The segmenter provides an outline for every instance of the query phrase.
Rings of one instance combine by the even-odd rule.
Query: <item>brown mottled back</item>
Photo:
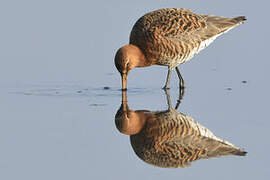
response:
[[[219,16],[214,17],[206,15],[199,15],[191,12],[190,10],[177,8],[167,8],[154,11],[146,14],[139,19],[135,24],[130,35],[130,43],[139,47],[145,55],[148,61],[158,65],[164,65],[168,66],[172,69],[180,64],[185,62],[193,57],[197,53],[209,45],[216,37],[239,24],[240,24],[246,19],[243,17],[231,18],[217,17]]]

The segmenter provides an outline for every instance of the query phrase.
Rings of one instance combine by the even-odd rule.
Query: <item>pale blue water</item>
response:
[[[269,78],[270,74],[268,70],[270,63],[267,53],[269,39],[267,17],[269,3],[265,1],[226,1],[222,2],[204,1],[183,2],[177,1],[136,1],[132,2],[120,1],[115,2],[99,1],[94,3],[86,1],[57,1],[44,2],[30,1],[4,1],[0,3],[0,63],[0,179],[10,180],[21,179],[168,179],[199,179],[267,179],[269,139]],[[164,7],[182,7],[189,8],[198,13],[212,14],[226,16],[247,15],[247,22],[217,39],[213,44],[180,68],[186,86],[185,94],[178,110],[194,119],[211,130],[218,136],[248,151],[246,157],[225,157],[195,161],[190,167],[182,169],[168,169],[158,168],[145,163],[136,156],[131,147],[128,136],[119,133],[115,126],[114,117],[121,104],[120,77],[113,64],[114,53],[121,46],[127,43],[131,27],[139,17],[148,11]],[[128,103],[131,109],[136,110],[144,109],[152,111],[165,110],[167,106],[165,93],[161,90],[166,77],[166,68],[156,66],[148,68],[133,69],[128,80]],[[175,72],[171,81],[171,91],[172,103],[176,103],[178,92],[177,88],[178,80]]]

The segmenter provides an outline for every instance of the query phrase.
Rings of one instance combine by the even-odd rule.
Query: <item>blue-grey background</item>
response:
[[[40,179],[169,179],[182,179],[266,179],[269,172],[269,160],[268,151],[270,147],[269,138],[269,71],[270,63],[268,55],[269,35],[269,4],[267,0],[249,1],[242,0],[210,1],[153,0],[147,1],[117,1],[57,0],[37,1],[1,0],[0,5],[0,179],[10,180],[21,179],[33,180]],[[212,44],[189,62],[180,66],[185,82],[186,89],[179,111],[192,117],[211,130],[218,136],[243,148],[248,151],[247,157],[225,157],[194,162],[191,167],[180,169],[164,169],[151,166],[138,159],[130,146],[129,137],[118,132],[114,123],[114,116],[121,103],[120,77],[114,66],[113,59],[116,50],[128,42],[130,30],[137,19],[147,12],[164,7],[177,7],[188,8],[197,13],[218,15],[231,17],[242,15],[248,16],[246,23],[221,36]],[[166,109],[166,100],[164,92],[160,89],[164,84],[167,71],[165,67],[154,66],[149,68],[133,69],[128,80],[128,103],[132,110],[145,109],[153,111]],[[171,82],[172,102],[176,103],[178,82],[175,73]],[[105,86],[111,88],[106,91]]]

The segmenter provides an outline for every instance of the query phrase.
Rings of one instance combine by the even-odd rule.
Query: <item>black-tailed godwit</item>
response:
[[[182,78],[177,66],[187,61],[206,47],[217,37],[222,34],[242,23],[246,20],[244,16],[241,16],[233,18],[229,18],[217,16],[205,15],[201,15],[193,13],[190,10],[177,8],[167,8],[154,11],[146,14],[140,18],[134,25],[130,35],[130,40],[129,44],[122,47],[117,51],[115,58],[115,65],[122,77],[122,90],[127,90],[127,81],[128,73],[135,67],[144,67],[154,65],[168,66],[168,71],[166,83],[164,88],[168,90],[170,79],[171,71],[175,68],[181,83]]]

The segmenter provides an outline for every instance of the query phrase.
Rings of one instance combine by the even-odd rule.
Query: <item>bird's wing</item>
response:
[[[179,38],[183,37],[187,33],[193,33],[197,31],[206,27],[206,20],[207,20],[206,16],[201,16],[194,13],[187,9],[173,8],[165,8],[167,9],[162,9],[151,12],[146,14],[139,19],[134,25],[130,35],[130,44],[140,45],[142,41],[145,45],[145,41],[151,41],[151,39],[160,38]]]
[[[205,27],[206,25],[206,16],[201,16],[191,12],[191,11],[187,9],[173,8],[165,8],[167,9],[162,9],[150,12],[141,17],[135,24],[133,28],[131,34],[131,38],[133,34],[142,33],[147,33],[150,35],[154,35],[156,34],[169,37],[170,36],[177,36],[182,33],[194,31]]]
[[[136,45],[142,49],[147,48],[152,48],[154,41],[156,46],[162,46],[166,45],[166,42],[178,43],[180,42],[195,46],[206,40],[209,40],[209,42],[205,42],[206,45],[213,41],[216,37],[220,35],[238,25],[242,23],[246,20],[244,16],[233,18],[227,18],[218,16],[204,15],[200,15],[193,13],[188,9],[172,8],[165,8],[148,13],[141,17],[135,24],[132,29],[130,36],[130,44]]]
[[[171,8],[167,8],[154,11],[146,14],[139,19],[135,24],[132,29],[130,36],[130,44],[133,44],[137,46],[147,55],[152,56],[159,59],[159,55],[163,52],[163,57],[167,56],[172,59],[171,55],[175,53],[171,47],[176,47],[179,42],[186,44],[190,44],[195,47],[199,43],[194,42],[192,34],[194,34],[198,31],[206,28],[206,22],[207,18],[205,16],[201,16],[191,12],[192,11],[185,9]]]
[[[208,40],[212,41],[217,37],[222,34],[230,30],[238,25],[243,23],[246,19],[244,16],[241,16],[233,18],[229,18],[217,16],[205,15],[200,15],[204,20],[205,25],[201,28],[197,28],[192,30],[193,31],[187,31],[176,34],[170,35],[165,36],[175,42],[180,41],[188,42],[191,43],[198,42],[200,43],[206,40]]]

